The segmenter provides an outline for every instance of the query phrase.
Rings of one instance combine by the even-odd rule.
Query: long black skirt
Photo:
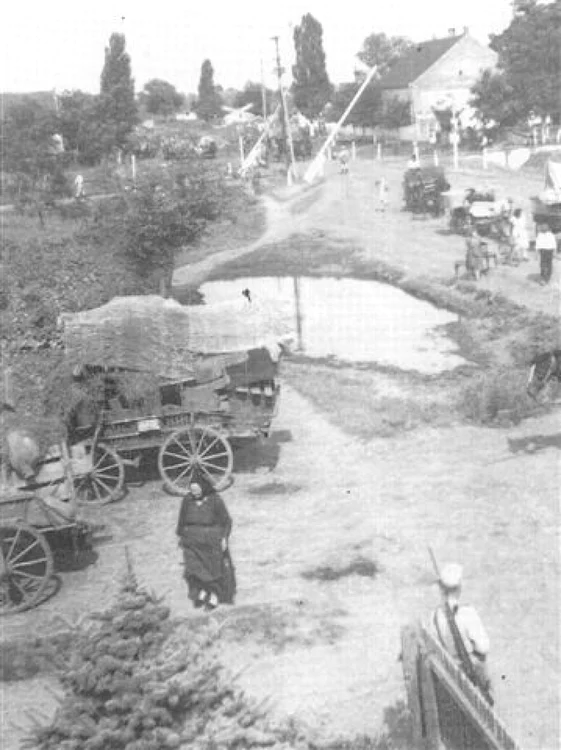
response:
[[[216,595],[220,603],[233,604],[236,590],[235,570],[229,550],[222,551],[222,530],[217,527],[189,526],[184,531],[181,538],[184,561],[184,577],[189,587],[189,597],[194,603],[198,598],[199,594],[203,590]]]

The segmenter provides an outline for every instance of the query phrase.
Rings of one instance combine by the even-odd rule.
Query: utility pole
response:
[[[289,171],[292,169],[293,174],[296,175],[296,168],[294,151],[291,131],[288,116],[288,111],[282,81],[282,77],[284,70],[281,64],[279,45],[279,35],[271,37],[275,43],[276,51],[276,71],[277,75],[281,109],[282,111],[281,124],[283,143],[288,147],[286,151],[287,164]]]
[[[267,118],[267,104],[266,89],[264,81],[263,61],[262,58],[260,62],[261,76],[261,81],[262,103],[262,111],[264,122]]]

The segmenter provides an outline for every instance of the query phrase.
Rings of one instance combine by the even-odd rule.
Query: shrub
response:
[[[509,368],[502,368],[487,372],[472,380],[461,393],[460,402],[460,410],[468,419],[477,423],[487,424],[498,423],[516,423],[533,413],[535,407],[526,394],[526,371]]]

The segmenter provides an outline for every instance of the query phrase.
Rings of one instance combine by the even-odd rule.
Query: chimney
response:
[[[456,32],[456,29],[452,27],[453,28],[449,28],[448,31],[449,36],[455,36]]]

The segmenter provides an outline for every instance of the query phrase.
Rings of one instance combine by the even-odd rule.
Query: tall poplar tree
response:
[[[198,87],[198,99],[195,108],[197,115],[203,120],[207,121],[222,115],[222,102],[221,97],[214,82],[214,70],[210,60],[206,59],[202,65],[200,79]]]
[[[137,107],[135,99],[134,82],[131,73],[131,60],[125,49],[125,38],[123,34],[113,33],[105,50],[105,62],[101,76],[100,101],[100,113],[107,130],[107,147],[116,146],[122,148],[137,121]]]
[[[321,24],[311,14],[307,14],[302,17],[301,24],[294,28],[294,40],[296,55],[296,62],[292,70],[294,80],[292,90],[295,104],[299,111],[307,117],[314,118],[320,114],[332,95],[332,89],[326,69],[326,59],[323,47],[323,32]]]

